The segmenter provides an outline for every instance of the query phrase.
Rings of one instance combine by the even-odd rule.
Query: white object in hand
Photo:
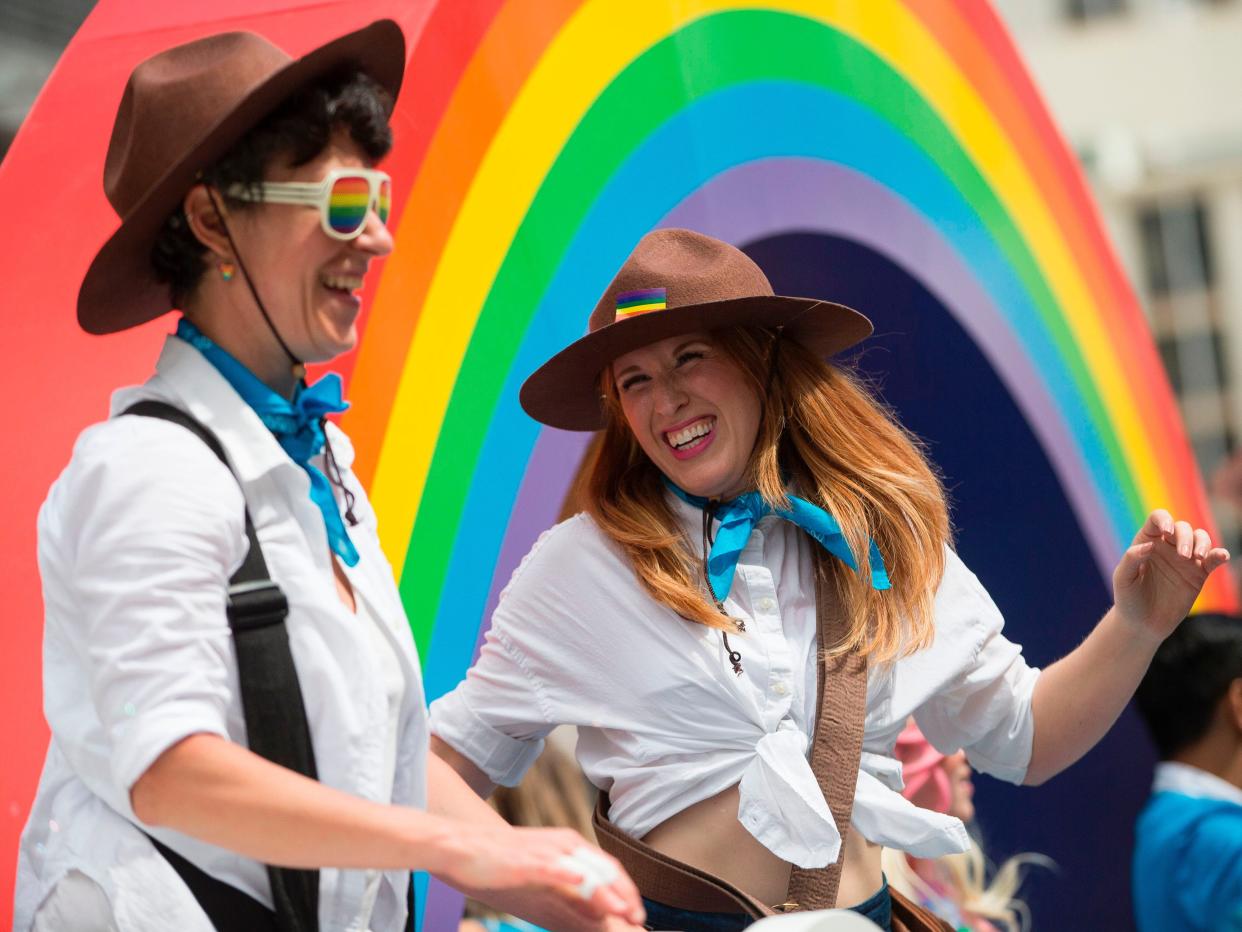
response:
[[[557,860],[557,865],[582,875],[582,879],[575,888],[578,895],[588,901],[597,889],[613,882],[620,876],[615,865],[600,852],[590,847],[582,846]]]

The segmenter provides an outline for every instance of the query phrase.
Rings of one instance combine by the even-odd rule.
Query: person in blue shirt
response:
[[[1152,796],[1138,817],[1133,865],[1133,900],[1140,932],[1242,930],[1242,618],[1223,615],[1202,615],[1189,618],[1160,646],[1136,694],[1138,707],[1155,741],[1161,760],[1156,769]]]

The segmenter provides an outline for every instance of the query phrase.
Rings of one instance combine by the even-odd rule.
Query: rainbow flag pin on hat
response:
[[[656,311],[666,310],[667,306],[667,293],[665,288],[652,288],[625,292],[620,294],[616,297],[616,315],[615,320],[621,320]]]

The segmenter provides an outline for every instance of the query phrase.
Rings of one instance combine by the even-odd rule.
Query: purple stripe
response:
[[[652,299],[657,299],[664,300],[666,297],[666,288],[653,288],[651,289],[637,290],[619,294],[616,299],[618,304],[629,302],[645,302]]]
[[[553,526],[560,514],[570,483],[575,475],[592,435],[585,432],[573,432],[544,427],[540,432],[517,494],[495,567],[472,662],[476,660],[501,592],[524,557],[542,532]]]
[[[1049,458],[1083,530],[1104,578],[1111,578],[1117,550],[1107,515],[1097,497],[1080,453],[1044,382],[1000,311],[953,248],[923,215],[868,177],[837,164],[806,158],[777,158],[751,162],[721,174],[689,196],[660,222],[659,227],[687,227],[739,245],[793,230],[824,233],[850,238],[893,260],[920,281],[945,305],[978,345],[1018,405]]]
[[[636,306],[647,305],[658,303],[662,305],[666,302],[666,288],[656,288],[622,293],[616,297],[616,309],[621,310]]]

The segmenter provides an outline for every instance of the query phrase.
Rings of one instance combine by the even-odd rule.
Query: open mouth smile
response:
[[[319,280],[325,287],[331,290],[351,295],[363,287],[363,277],[359,275],[339,274],[337,275],[322,275]]]
[[[707,416],[663,434],[663,438],[670,448],[674,456],[680,459],[688,458],[700,452],[714,439],[715,417]]]

